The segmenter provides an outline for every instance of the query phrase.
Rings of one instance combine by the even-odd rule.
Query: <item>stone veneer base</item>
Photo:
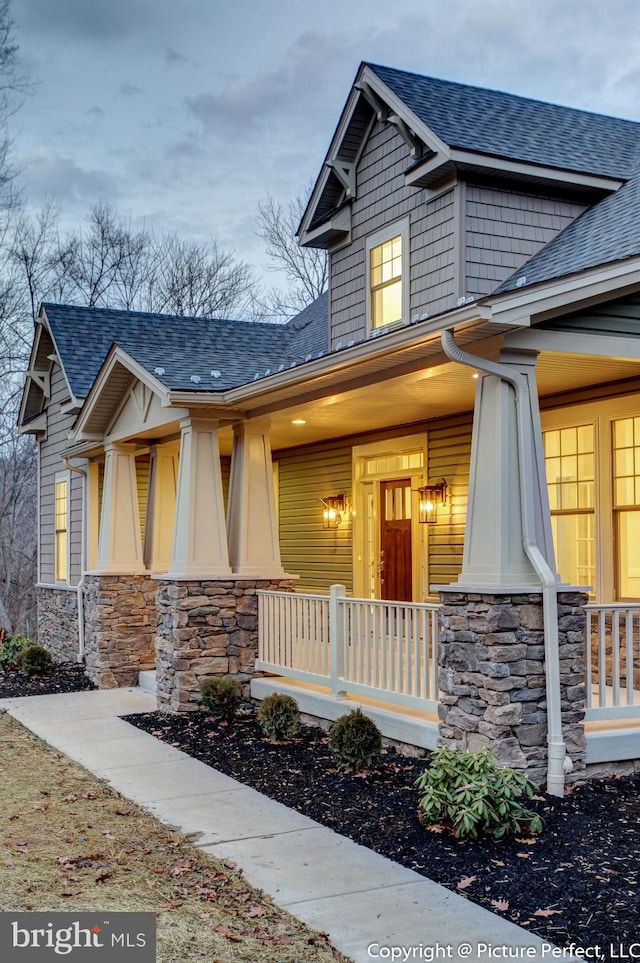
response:
[[[137,685],[139,671],[155,668],[156,584],[148,575],[87,575],[84,589],[85,607],[85,648],[86,674],[100,689]]]
[[[540,593],[504,594],[460,592],[441,590],[441,627],[439,651],[439,681],[441,692],[439,711],[439,745],[471,750],[487,746],[502,764],[524,771],[537,783],[545,782],[547,763],[547,712],[542,597]],[[567,782],[585,778],[585,617],[586,594],[581,592],[558,592],[558,607],[562,729],[568,754],[574,764]]]
[[[76,661],[78,656],[79,640],[77,591],[75,588],[61,589],[38,586],[36,590],[37,596],[38,642],[51,653],[56,663]]]
[[[294,578],[205,580],[157,580],[157,634],[156,689],[158,710],[180,712],[196,710],[201,703],[200,684],[203,679],[214,676],[230,676],[241,682],[248,698],[250,681],[254,674],[258,637],[258,590],[294,591]]]

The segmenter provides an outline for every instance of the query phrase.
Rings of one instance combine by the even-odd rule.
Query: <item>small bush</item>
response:
[[[6,637],[0,646],[0,669],[4,669],[12,667],[17,667],[19,653],[34,644],[29,639],[21,635],[16,635],[12,637]]]
[[[370,768],[376,766],[379,762],[382,749],[381,733],[375,723],[361,712],[360,708],[356,708],[349,713],[339,718],[331,729],[329,741],[332,754],[338,768],[347,771],[354,771],[363,766]]]
[[[262,702],[258,714],[258,720],[263,733],[274,743],[292,737],[300,727],[300,713],[297,702],[292,696],[281,693],[273,693],[265,698]]]
[[[467,838],[476,839],[481,835],[490,835],[497,839],[529,829],[532,833],[540,833],[544,824],[540,816],[524,806],[519,797],[532,798],[537,788],[528,777],[509,768],[498,766],[492,754],[486,749],[474,752],[443,748],[435,751],[431,766],[417,779],[416,784],[421,793],[419,804],[419,817],[423,826],[443,822],[450,824],[458,839]]]
[[[27,675],[46,675],[50,674],[53,664],[53,659],[50,652],[41,646],[33,644],[29,644],[18,653],[17,658],[17,663],[20,669]]]
[[[234,717],[242,701],[242,690],[238,681],[228,677],[213,677],[203,681],[200,687],[203,705],[212,716],[230,722]]]

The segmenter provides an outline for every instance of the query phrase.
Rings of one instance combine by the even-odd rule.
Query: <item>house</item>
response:
[[[329,250],[330,291],[286,326],[198,320],[45,304],[40,313],[20,414],[20,429],[38,436],[40,489],[40,637],[60,658],[82,656],[99,685],[132,684],[141,670],[156,669],[159,706],[179,710],[196,706],[200,677],[226,672],[248,682],[257,698],[276,688],[292,690],[306,711],[333,719],[352,701],[365,705],[389,737],[418,745],[491,746],[499,757],[561,792],[566,778],[581,778],[588,764],[630,764],[640,753],[640,124],[369,64],[360,66],[300,225],[299,243]]]

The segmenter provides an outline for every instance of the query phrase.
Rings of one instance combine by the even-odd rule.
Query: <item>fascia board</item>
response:
[[[485,303],[491,307],[493,321],[497,323],[525,325],[553,317],[571,307],[576,310],[581,306],[601,300],[614,293],[621,295],[640,287],[640,256],[621,262],[616,262],[521,289],[485,299]]]
[[[169,391],[168,404],[185,406],[216,405],[229,416],[228,406],[237,406],[246,413],[246,408],[256,404],[276,391],[306,384],[310,379],[333,372],[337,374],[379,355],[394,352],[429,339],[443,330],[480,321],[493,320],[490,309],[485,306],[474,303],[416,325],[409,325],[324,356],[248,384],[217,393],[194,393],[179,391]]]
[[[361,80],[367,83],[382,100],[400,117],[411,127],[431,150],[448,158],[450,153],[450,147],[412,111],[407,107],[406,103],[393,92],[369,67],[365,65]]]
[[[574,171],[570,169],[556,168],[508,159],[504,157],[482,154],[457,148],[450,149],[449,159],[455,164],[465,164],[482,167],[492,171],[511,173],[522,177],[541,178],[581,187],[613,192],[617,190],[624,184],[624,180]]]
[[[27,400],[30,388],[33,382],[30,378],[25,378],[23,386],[21,401],[17,422],[19,428],[23,425]],[[39,317],[37,324],[28,364],[28,370],[32,370],[43,329],[43,324]]]
[[[75,401],[75,396],[70,384],[64,365],[61,354],[59,350],[54,336],[47,318],[44,306],[42,306],[38,320],[43,319],[43,325],[46,329],[52,341],[57,360],[63,374],[65,381],[71,400]]]
[[[361,95],[354,85],[348,98],[322,164],[322,168],[300,222],[299,228],[296,233],[301,238],[307,233],[309,225],[313,217],[313,213],[325,187],[330,171],[326,166],[326,161],[332,159],[344,137],[358,100]]]
[[[543,330],[532,327],[513,332],[505,337],[505,347],[521,348],[558,353],[567,353],[611,358],[623,360],[640,360],[640,339],[622,335],[588,334],[582,331],[572,332],[568,330],[557,331]]]

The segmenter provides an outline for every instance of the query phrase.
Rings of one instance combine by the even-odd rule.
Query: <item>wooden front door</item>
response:
[[[412,601],[412,539],[411,506],[412,502],[411,481],[409,478],[380,483],[381,550],[380,569],[380,589],[382,598],[395,601]]]

